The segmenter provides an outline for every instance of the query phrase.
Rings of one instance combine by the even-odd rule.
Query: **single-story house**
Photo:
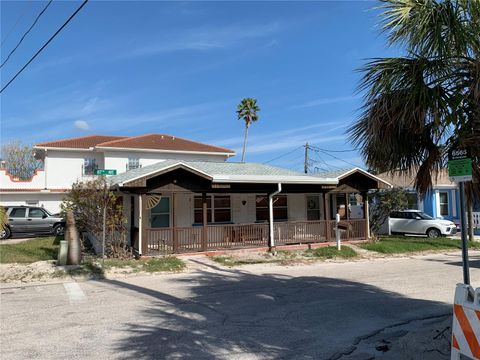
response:
[[[342,235],[343,240],[362,240],[368,238],[368,203],[363,200],[369,190],[390,187],[389,183],[360,169],[354,169],[343,177],[312,176],[264,164],[205,161],[167,160],[155,164],[131,170],[109,178],[111,188],[121,196],[128,218],[129,237],[134,248],[140,255],[153,255],[161,253],[178,253],[257,246],[263,247],[297,243],[323,242],[334,240],[335,214],[352,196],[359,201],[354,204],[362,206],[362,217],[351,217],[349,210],[343,213],[343,222],[348,225]]]

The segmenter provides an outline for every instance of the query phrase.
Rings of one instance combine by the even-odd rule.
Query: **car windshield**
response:
[[[419,212],[415,214],[425,220],[434,220],[432,219],[434,218],[429,215],[422,212]]]
[[[52,216],[52,213],[47,210],[48,209],[42,208],[42,210],[46,213],[48,214],[46,215]]]

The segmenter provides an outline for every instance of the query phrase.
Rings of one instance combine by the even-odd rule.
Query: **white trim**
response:
[[[69,191],[69,189],[66,189],[62,191],[52,191],[48,189],[40,189],[32,191],[10,191],[13,189],[8,189],[8,191],[0,191],[0,196],[3,194],[63,194]]]
[[[442,216],[440,212],[440,202],[439,191],[437,188],[435,191],[436,212],[436,216],[437,218]]]
[[[452,193],[451,191],[452,197],[451,195],[452,201],[452,215],[453,217],[457,217],[456,200],[456,189],[453,189]]]
[[[58,147],[42,146],[38,146],[36,145],[32,147],[35,149],[49,150],[68,151],[74,151],[81,152],[90,151],[94,151],[95,149],[94,147],[84,148],[76,148]]]
[[[450,216],[450,200],[447,191],[439,191],[438,194],[438,202],[439,216],[443,217],[444,216]],[[445,193],[447,196],[447,214],[441,214],[440,199],[440,193]]]
[[[338,185],[338,180],[333,178],[318,178],[303,176],[286,176],[264,175],[235,175],[231,176],[225,175],[214,175],[212,182],[217,183],[264,183],[277,184],[279,181],[283,184],[299,184],[334,185]]]
[[[115,147],[99,146],[94,147],[99,150],[119,151],[136,152],[143,152],[164,153],[185,154],[208,155],[213,155],[226,156],[231,157],[237,154],[234,152],[206,151],[196,151],[174,150],[157,149],[139,148],[126,148],[128,147],[123,148]]]
[[[381,182],[385,184],[391,188],[393,188],[393,185],[386,181],[358,167],[356,167],[338,176],[337,179],[339,180],[357,171],[360,172],[366,176]]]

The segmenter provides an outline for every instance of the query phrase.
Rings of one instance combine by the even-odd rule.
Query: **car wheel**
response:
[[[1,231],[0,232],[0,240],[7,239],[11,236],[11,232],[9,228],[7,227],[6,227]]]
[[[53,228],[53,234],[56,236],[62,236],[64,235],[64,231],[65,229],[63,225],[59,224]]]
[[[435,228],[431,228],[427,230],[427,236],[430,238],[437,238],[441,236],[441,234],[439,230]]]

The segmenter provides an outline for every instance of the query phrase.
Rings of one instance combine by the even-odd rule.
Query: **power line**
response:
[[[285,156],[289,155],[294,152],[303,147],[303,146],[304,145],[300,146],[288,152],[278,156],[270,160],[263,163],[264,164],[266,164],[272,162],[281,158]]]
[[[33,2],[25,2],[25,5],[24,10],[26,11],[21,12],[17,19],[13,25],[1,41],[0,46],[2,46],[12,33],[14,29],[15,29],[27,12],[27,11],[33,4]]]
[[[23,41],[24,39],[30,32],[36,24],[42,15],[47,9],[49,7],[53,0],[50,0],[42,10],[37,16],[32,24],[19,40],[17,44],[9,54],[5,60],[0,66],[1,69],[10,58],[11,56],[17,49]]]
[[[35,54],[15,75],[0,91],[1,94],[23,71],[43,50],[63,29],[77,14],[86,4],[89,0],[84,0],[84,1],[76,10],[64,23],[49,39]]]
[[[341,153],[346,152],[353,152],[359,150],[358,148],[349,150],[350,149],[340,150],[335,150],[325,149],[319,148],[315,146],[309,145],[309,147],[315,150],[327,152]]]
[[[352,166],[357,167],[359,166],[357,165],[352,163],[338,157],[328,153],[328,152],[320,150],[318,150],[325,154],[331,157],[346,163]]]

